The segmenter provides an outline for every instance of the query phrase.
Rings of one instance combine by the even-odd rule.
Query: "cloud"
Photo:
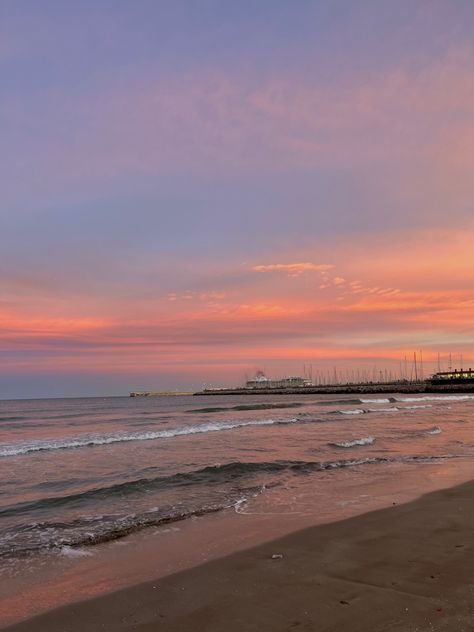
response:
[[[327,86],[289,76],[257,82],[236,73],[225,76],[203,71],[186,78],[137,78],[137,90],[123,92],[105,81],[102,92],[86,103],[56,94],[51,109],[46,98],[37,111],[48,114],[41,121],[31,114],[27,100],[19,108],[11,99],[3,109],[18,155],[5,163],[6,187],[12,181],[8,169],[25,169],[46,192],[64,188],[74,198],[73,180],[102,182],[113,189],[124,173],[153,175],[170,167],[185,175],[192,171],[225,178],[291,172],[342,174],[341,183],[356,181],[358,198],[371,201],[374,224],[392,223],[392,230],[377,233],[373,225],[361,227],[355,199],[348,195],[345,216],[311,199],[306,213],[317,218],[312,233],[302,221],[298,241],[278,234],[279,249],[267,239],[272,223],[261,234],[259,260],[279,262],[240,267],[210,250],[206,263],[194,261],[177,238],[177,259],[187,259],[187,267],[160,260],[151,268],[142,259],[132,264],[124,247],[130,234],[169,235],[169,224],[160,220],[153,227],[127,212],[122,235],[110,232],[117,223],[88,222],[101,243],[101,231],[113,237],[112,266],[90,264],[90,244],[71,262],[72,231],[64,211],[65,244],[55,269],[40,271],[37,263],[24,275],[11,263],[2,278],[2,306],[18,308],[18,313],[0,323],[2,345],[22,365],[30,360],[39,370],[48,353],[63,354],[65,364],[84,367],[91,363],[116,371],[118,356],[126,367],[145,361],[155,368],[161,355],[179,364],[207,359],[223,364],[267,357],[281,360],[319,353],[341,357],[364,357],[369,346],[429,338],[433,350],[459,335],[458,344],[469,347],[474,319],[473,228],[432,230],[442,221],[453,222],[457,213],[472,214],[473,185],[474,111],[473,48],[467,47],[463,53],[446,55],[417,68],[394,67],[377,76],[337,81]],[[340,240],[322,237],[317,226],[327,218]],[[293,221],[292,207],[286,200],[275,213],[275,225],[285,215]],[[301,191],[291,177],[285,187],[292,205]],[[430,230],[398,230],[424,218],[429,220]],[[50,258],[60,242],[54,231],[44,230],[55,243],[53,248],[43,248]],[[57,135],[48,134],[49,114],[57,125]],[[36,191],[18,177],[19,191]],[[338,265],[311,262],[315,252],[321,261],[336,261]],[[174,215],[173,198],[169,205],[163,215]],[[31,127],[42,133],[22,134]],[[81,185],[76,195],[90,189]],[[10,154],[7,137],[4,152]]]
[[[298,276],[306,272],[313,271],[321,272],[323,273],[328,271],[334,267],[332,264],[317,264],[306,262],[304,263],[274,264],[257,265],[252,268],[254,271],[261,272],[284,272],[288,274],[288,276]]]
[[[344,296],[361,294],[392,295],[398,294],[401,290],[390,287],[378,287],[380,286],[370,287],[365,286],[359,281],[349,281],[345,278],[340,276],[336,276],[332,278],[325,277],[324,282],[319,285],[319,289],[324,290],[334,288],[344,293],[338,297],[338,300],[342,300]]]
[[[167,300],[173,302],[179,300],[194,301],[198,301],[205,302],[209,304],[213,304],[222,301],[226,298],[227,294],[226,292],[220,291],[196,292],[198,291],[187,291],[180,294],[175,292],[171,292],[167,294]]]

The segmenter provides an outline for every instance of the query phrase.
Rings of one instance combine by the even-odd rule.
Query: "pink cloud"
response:
[[[307,262],[305,263],[273,264],[257,265],[252,268],[254,271],[263,272],[284,272],[291,276],[298,276],[309,271],[326,272],[335,266],[328,264],[316,264]]]
[[[46,182],[52,173],[56,181],[98,181],[133,171],[152,173],[172,167],[200,172],[211,169],[214,174],[236,169],[240,171],[270,171],[276,168],[322,167],[358,171],[374,168],[381,176],[371,182],[372,189],[382,188],[393,199],[398,196],[402,202],[416,203],[418,212],[431,194],[443,193],[442,202],[456,191],[453,182],[471,194],[470,161],[473,130],[474,77],[472,72],[474,47],[449,51],[415,70],[409,65],[390,68],[384,73],[365,77],[364,83],[346,78],[328,85],[320,85],[307,77],[287,76],[260,82],[257,88],[245,74],[222,75],[207,70],[195,75],[164,79],[134,78],[135,90],[124,90],[122,85],[104,82],[102,93],[84,103],[58,93],[48,95],[41,107],[46,111],[74,113],[77,132],[66,126],[69,136],[63,144],[40,138],[42,152],[29,151],[26,165],[41,154],[43,162],[34,164],[35,174]],[[7,126],[26,129],[32,114],[21,102],[11,104],[6,113]],[[450,173],[448,184],[433,176],[443,173]]]

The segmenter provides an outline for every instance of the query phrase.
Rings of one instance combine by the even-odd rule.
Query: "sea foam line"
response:
[[[0,457],[6,457],[23,455],[34,452],[80,448],[111,444],[120,442],[162,439],[188,435],[231,430],[237,428],[251,426],[261,426],[296,423],[300,420],[296,418],[288,419],[268,419],[241,421],[237,421],[229,423],[215,422],[190,426],[180,427],[173,429],[140,433],[101,435],[87,435],[83,437],[74,437],[62,440],[42,440],[37,442],[6,444],[0,445]]]
[[[363,437],[359,439],[356,439],[338,442],[333,442],[329,443],[329,445],[342,448],[350,448],[358,446],[370,445],[374,443],[375,438],[371,436]]]
[[[396,406],[373,408],[361,408],[342,410],[335,411],[336,413],[346,415],[355,415],[373,413],[387,413],[400,412],[419,409],[431,408],[433,406],[430,404],[424,404],[426,405],[418,404],[420,405],[404,406]],[[364,400],[365,404],[370,400]],[[381,403],[382,399],[378,402]]]
[[[345,415],[355,415],[372,413],[387,412],[397,412],[403,410],[404,407],[400,408],[396,406],[392,406],[390,407],[380,408],[374,409],[366,408],[362,408],[343,410],[339,410],[335,412]]]
[[[441,395],[437,396],[433,395],[434,396],[409,397],[397,397],[395,401],[404,402],[409,402],[432,401],[461,401],[474,400],[474,396],[470,395]]]
[[[400,462],[427,461],[440,458],[450,458],[446,456],[419,456],[384,457],[380,456],[340,459],[329,461],[302,461],[284,460],[248,462],[238,461],[212,465],[193,471],[172,474],[168,476],[130,480],[108,486],[93,488],[79,492],[60,496],[44,497],[40,499],[20,502],[0,508],[0,518],[3,519],[23,514],[31,516],[38,511],[43,512],[47,509],[52,510],[70,506],[79,507],[82,502],[100,501],[101,505],[113,497],[136,496],[145,493],[171,488],[175,486],[210,485],[225,485],[231,483],[234,491],[249,493],[262,486],[241,488],[238,481],[245,478],[262,474],[281,474],[287,472],[294,474],[305,474],[369,464]],[[103,516],[99,516],[79,518],[79,522],[89,531],[93,530],[94,523],[100,522]],[[349,442],[341,442],[341,448],[374,441],[372,436]],[[30,526],[31,531],[55,525],[35,521]],[[153,511],[161,509],[157,507]]]
[[[254,487],[239,488],[234,486],[226,496],[216,503],[206,502],[200,506],[187,508],[182,505],[174,506],[156,507],[141,513],[134,513],[118,516],[112,514],[92,517],[80,517],[70,522],[32,522],[23,524],[19,531],[16,527],[4,531],[0,536],[0,559],[26,556],[35,552],[46,551],[58,552],[63,555],[82,557],[87,554],[89,546],[118,539],[145,528],[153,526],[158,526],[212,513],[234,507],[237,512],[249,498],[249,494],[255,495],[266,490],[265,484]],[[453,455],[416,455],[403,457],[375,457],[324,462],[307,461],[233,462],[207,467],[190,475],[218,474],[223,483],[235,480],[235,475],[243,476],[267,472],[298,473],[305,474],[343,468],[369,465],[397,463],[427,463],[456,457]],[[40,502],[9,507],[5,513],[11,514],[15,511],[40,509]],[[62,503],[75,502],[81,495],[63,498]],[[100,491],[106,493],[109,489],[90,491],[95,494]]]

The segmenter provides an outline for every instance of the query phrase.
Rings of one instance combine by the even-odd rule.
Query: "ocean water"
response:
[[[9,573],[29,559],[59,554],[84,555],[97,544],[125,537],[134,532],[220,511],[248,512],[317,511],[319,506],[305,507],[305,489],[320,498],[327,497],[342,474],[353,483],[385,477],[389,466],[419,470],[421,477],[430,465],[474,457],[474,396],[415,396],[395,394],[385,398],[374,396],[241,396],[67,399],[0,401],[0,568]]]

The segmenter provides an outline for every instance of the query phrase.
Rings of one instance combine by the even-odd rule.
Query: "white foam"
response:
[[[406,406],[402,406],[404,407],[400,410],[408,410],[423,409],[432,408],[432,405],[430,404],[426,404],[428,405],[420,405]]]
[[[390,458],[370,457],[368,458],[358,459],[354,460],[342,461],[337,461],[329,463],[325,469],[335,469],[343,467],[350,467],[360,465],[382,462],[390,462],[391,460]]]
[[[378,398],[380,399],[375,398],[373,399],[360,399],[361,403],[373,404],[382,403],[390,403],[391,400],[387,398]]]
[[[441,428],[437,427],[435,427],[427,431],[427,434],[434,435],[440,434],[442,432]]]
[[[349,448],[359,446],[370,445],[374,443],[375,439],[373,436],[363,437],[364,438],[350,440],[339,442],[335,442],[331,444],[335,446],[345,448]]]
[[[336,411],[341,414],[350,415],[354,415],[371,413],[384,412],[395,412],[401,409],[395,406],[390,407],[371,409],[370,408],[364,409],[356,409],[342,410]]]
[[[434,395],[430,396],[413,397],[408,398],[402,397],[393,398],[397,401],[402,402],[408,402],[431,401],[459,401],[474,400],[474,396],[470,395],[440,395],[436,396]]]
[[[152,431],[140,433],[101,435],[87,435],[83,437],[74,437],[56,441],[47,440],[25,443],[5,444],[0,447],[0,457],[16,456],[34,452],[85,447],[111,444],[119,442],[136,441],[141,441],[170,438],[177,436],[223,431],[250,426],[262,426],[295,423],[299,421],[296,417],[289,419],[269,419],[236,421],[231,423],[219,422],[187,426],[161,431]]]
[[[236,513],[243,513],[243,508],[248,501],[249,500],[245,497],[244,497],[234,503],[234,509]]]
[[[76,558],[89,557],[93,555],[91,551],[81,548],[76,548],[69,546],[62,546],[59,552],[62,555],[71,558]]]

